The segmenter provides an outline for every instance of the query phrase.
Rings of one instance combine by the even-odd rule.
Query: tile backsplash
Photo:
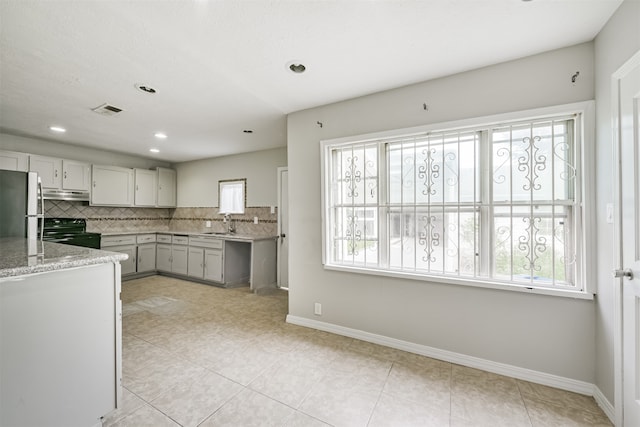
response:
[[[218,213],[218,208],[190,207],[181,207],[174,210],[170,223],[170,231],[177,231],[216,232],[223,232],[227,230],[228,224],[223,221],[224,216]],[[277,213],[271,214],[270,207],[246,207],[244,215],[232,215],[231,218],[235,225],[237,234],[260,235],[276,235],[277,231]],[[211,228],[206,227],[206,221],[211,221]],[[254,224],[254,217],[258,217],[258,224]]]
[[[222,215],[218,214],[218,208],[190,207],[168,208],[112,207],[89,206],[86,202],[45,200],[45,213],[46,217],[83,218],[87,220],[87,231],[100,233],[162,231],[207,232],[224,232],[227,228]],[[231,215],[238,234],[261,235],[275,235],[277,231],[277,213],[271,214],[271,207],[246,207],[244,215]],[[211,228],[206,228],[206,221],[211,221]],[[254,224],[254,217],[258,217],[258,224]]]

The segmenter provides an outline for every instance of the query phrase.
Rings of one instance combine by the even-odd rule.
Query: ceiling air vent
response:
[[[107,116],[112,116],[124,110],[109,104],[106,103],[92,109],[92,111],[93,111],[99,114]]]

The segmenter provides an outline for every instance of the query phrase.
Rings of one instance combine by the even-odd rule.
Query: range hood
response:
[[[46,200],[55,200],[78,201],[90,201],[90,195],[89,191],[80,191],[82,190],[74,191],[69,190],[47,189],[45,188],[43,191],[43,198]]]

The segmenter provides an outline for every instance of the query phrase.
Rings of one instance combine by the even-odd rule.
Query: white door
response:
[[[277,254],[278,261],[277,274],[277,283],[280,288],[288,289],[288,243],[289,239],[288,232],[288,207],[289,203],[288,196],[288,168],[278,168],[278,234],[279,236]]]
[[[640,241],[640,74],[640,51],[615,75],[614,87],[618,95],[617,112],[614,118],[616,122],[618,141],[618,156],[620,168],[618,176],[619,220],[620,226],[619,233],[621,260],[616,271],[616,277],[620,277],[620,289],[622,309],[622,328],[622,371],[619,379],[622,383],[623,402],[622,409],[623,427],[640,426]]]

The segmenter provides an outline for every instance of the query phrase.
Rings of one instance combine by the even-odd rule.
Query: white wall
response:
[[[595,305],[592,301],[432,283],[324,270],[321,263],[320,140],[527,109],[594,99],[593,42],[580,45],[343,102],[290,114],[288,118],[288,142],[290,213],[290,270],[289,311],[292,316],[316,320],[519,367],[593,383],[595,360]],[[314,302],[322,303],[322,317],[313,316]],[[580,70],[580,78],[572,85],[570,76]],[[428,103],[428,111],[423,110],[422,103]]]
[[[287,152],[286,147],[229,156],[219,157],[176,164],[178,189],[178,207],[218,207],[218,181],[223,180],[241,178],[247,178],[247,207],[254,207],[277,206],[277,167],[287,166]]]
[[[79,161],[87,162],[92,164],[109,165],[132,168],[138,168],[149,169],[157,166],[166,167],[170,166],[169,162],[157,161],[152,159],[133,156],[109,151],[66,144],[50,140],[39,139],[19,136],[4,133],[0,133],[0,150],[14,151]]]
[[[611,111],[611,76],[629,58],[640,49],[640,2],[627,0],[622,4],[597,37],[595,41],[595,48],[597,147],[596,155],[597,161],[598,273],[598,296],[596,310],[596,384],[609,401],[614,402],[613,316],[614,308],[613,292],[615,284],[610,274],[614,267],[613,226],[606,223],[606,205],[613,202],[613,180]]]

